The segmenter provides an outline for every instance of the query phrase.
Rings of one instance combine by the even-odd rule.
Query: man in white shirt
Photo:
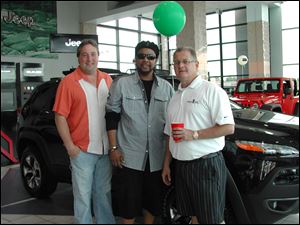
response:
[[[174,67],[176,75],[180,82],[178,90],[172,98],[168,107],[166,123],[164,132],[168,135],[167,145],[162,176],[164,183],[170,186],[171,182],[171,177],[170,164],[172,159],[176,160],[175,169],[176,178],[175,182],[177,206],[180,214],[193,217],[193,223],[209,223],[213,224],[222,222],[225,204],[226,168],[224,160],[221,152],[225,144],[225,140],[224,136],[234,133],[234,121],[228,96],[224,90],[215,84],[209,82],[202,79],[197,74],[199,63],[195,51],[187,47],[183,47],[176,50],[174,54]],[[176,128],[171,130],[171,123],[176,122],[184,123],[184,128]],[[173,138],[181,140],[175,142]]]

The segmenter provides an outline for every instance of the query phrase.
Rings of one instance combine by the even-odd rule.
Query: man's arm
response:
[[[79,154],[80,150],[80,148],[73,143],[70,133],[69,128],[67,121],[65,117],[57,113],[55,113],[55,121],[58,132],[60,136],[63,141],[64,145],[66,148],[69,155],[69,156],[73,157]]]
[[[122,168],[122,164],[124,163],[124,159],[123,154],[119,149],[119,147],[117,141],[117,131],[118,125],[120,118],[120,113],[111,112],[107,112],[105,117],[106,121],[106,127],[108,136],[109,144],[109,154],[112,165],[118,167]]]
[[[171,174],[170,165],[172,160],[172,156],[169,147],[169,141],[170,137],[168,136],[166,136],[166,143],[165,156],[163,166],[162,177],[163,181],[166,185],[170,185],[171,183]]]
[[[235,125],[231,124],[227,124],[223,125],[216,125],[213,127],[205,129],[199,130],[197,130],[198,136],[197,140],[198,139],[203,139],[216,138],[228,135],[235,133],[234,132]],[[185,141],[190,141],[194,140],[193,137],[193,135],[195,131],[186,129],[184,128],[177,128],[172,131],[173,137],[181,139],[181,140],[177,142]]]

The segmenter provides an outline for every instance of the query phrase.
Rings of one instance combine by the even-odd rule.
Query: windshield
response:
[[[280,81],[278,80],[246,80],[244,81],[240,81],[237,90],[238,93],[261,92],[279,92],[280,86]]]

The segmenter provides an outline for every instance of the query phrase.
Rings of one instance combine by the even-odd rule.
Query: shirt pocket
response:
[[[164,96],[154,96],[154,104],[155,112],[165,113],[167,110],[167,106],[169,101],[168,97]]]
[[[144,104],[144,100],[143,96],[140,96],[126,95],[123,100],[123,107],[124,111],[131,114],[134,113],[138,113],[145,107]]]

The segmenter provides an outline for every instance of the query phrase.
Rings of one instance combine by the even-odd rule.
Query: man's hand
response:
[[[176,143],[184,141],[192,141],[193,139],[193,131],[188,129],[182,128],[174,128],[172,131],[172,137],[175,138],[179,139]]]
[[[162,173],[162,177],[163,181],[167,186],[171,185],[171,171],[169,166],[164,166]]]
[[[68,147],[66,147],[66,148],[69,156],[73,158],[74,157],[78,156],[80,152],[81,151],[79,147],[75,145],[72,146]]]
[[[113,166],[117,167],[122,168],[122,164],[125,162],[124,159],[123,154],[122,152],[118,150],[113,150],[115,151],[111,151],[109,154],[110,159]]]

